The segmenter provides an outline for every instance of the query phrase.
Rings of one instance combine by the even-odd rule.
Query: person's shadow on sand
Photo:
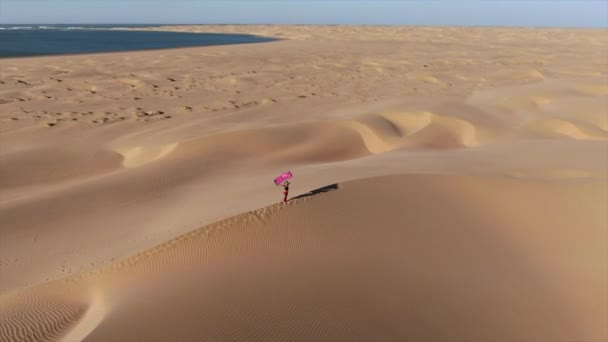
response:
[[[331,191],[338,190],[338,184],[332,184],[316,189],[304,194],[299,195],[288,200],[289,201],[295,200],[312,196]]]

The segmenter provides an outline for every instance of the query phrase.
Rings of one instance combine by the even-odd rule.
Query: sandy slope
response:
[[[75,276],[2,295],[1,319],[3,336],[34,336],[41,339],[53,336],[85,336],[74,332],[91,332],[85,341],[139,341],[198,340],[221,341],[318,340],[410,340],[600,341],[605,338],[606,292],[606,192],[604,180],[536,181],[481,177],[411,175],[382,177],[331,186],[319,194],[293,200],[287,205],[277,204],[215,223],[89,274]]]
[[[598,30],[362,27],[211,26],[166,28],[176,30],[254,33],[286,38],[278,43],[110,54],[0,60],[0,341],[52,341],[285,340],[596,341],[608,340],[607,257],[608,197],[608,33]],[[277,206],[281,191],[270,184],[273,176],[288,169],[297,175],[291,192],[294,196],[335,183],[326,191]]]

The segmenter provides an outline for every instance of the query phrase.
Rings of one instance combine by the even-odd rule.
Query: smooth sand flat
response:
[[[162,27],[195,32],[244,32],[283,38],[271,43],[123,53],[0,60],[0,341],[15,341],[603,341],[608,340],[608,232],[608,34],[603,30],[464,28],[274,26]],[[289,169],[296,175],[289,204],[277,204],[282,192],[271,183],[274,176]]]

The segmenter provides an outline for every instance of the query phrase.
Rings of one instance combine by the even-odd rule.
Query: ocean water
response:
[[[202,46],[255,43],[272,41],[276,39],[251,35],[237,34],[191,33],[140,31],[130,31],[125,28],[142,27],[150,27],[150,25],[0,25],[0,58],[51,55],[112,52]]]

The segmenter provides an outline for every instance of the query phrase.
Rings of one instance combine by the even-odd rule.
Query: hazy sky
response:
[[[25,23],[235,23],[338,24],[375,24],[521,26],[600,27],[608,27],[608,0],[325,0],[113,0],[0,0],[0,24]]]

